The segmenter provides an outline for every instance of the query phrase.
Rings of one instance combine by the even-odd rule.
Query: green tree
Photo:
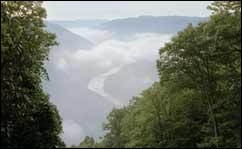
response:
[[[201,128],[204,133],[204,137],[202,142],[197,144],[201,147],[233,147],[240,146],[240,134],[238,133],[241,129],[241,117],[240,113],[241,109],[240,103],[241,99],[241,95],[240,91],[241,87],[241,57],[241,18],[241,2],[215,2],[209,8],[215,11],[208,22],[202,23],[195,27],[190,25],[182,32],[178,33],[178,36],[173,38],[171,42],[167,43],[165,47],[160,49],[160,59],[157,64],[161,80],[161,84],[168,81],[171,82],[175,82],[174,88],[181,90],[192,89],[196,92],[196,96],[200,98],[207,105],[208,115],[207,122],[203,124]]]
[[[102,144],[103,146],[111,148],[120,148],[124,147],[124,140],[121,135],[121,129],[122,127],[121,122],[123,117],[125,113],[125,110],[123,109],[113,109],[112,111],[107,118],[107,123],[104,124],[104,130],[107,131],[106,135],[104,137]]]
[[[78,147],[81,148],[95,148],[96,146],[96,144],[94,138],[88,136],[87,135],[83,141],[82,141]]]
[[[43,91],[41,83],[42,79],[48,79],[44,66],[44,62],[47,58],[50,46],[55,45],[55,36],[45,31],[43,20],[46,16],[46,12],[41,6],[42,2],[31,1],[3,1],[1,4],[1,147],[56,147],[65,145],[64,144],[58,135],[62,132],[61,119],[55,106],[49,102],[49,98]]]

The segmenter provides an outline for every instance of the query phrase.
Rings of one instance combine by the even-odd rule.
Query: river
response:
[[[89,81],[88,85],[88,89],[96,93],[101,96],[105,99],[113,104],[114,104],[114,106],[118,108],[119,107],[123,107],[124,105],[124,103],[120,100],[114,97],[106,92],[105,93],[104,86],[105,80],[110,76],[114,74],[119,72],[123,66],[122,64],[121,66],[115,67],[111,69],[107,72],[100,74],[94,77]]]

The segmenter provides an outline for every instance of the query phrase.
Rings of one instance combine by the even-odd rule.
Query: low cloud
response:
[[[107,68],[114,67],[118,65],[128,64],[134,62],[138,60],[144,60],[155,61],[158,57],[158,50],[164,43],[165,42],[169,40],[171,35],[166,35],[151,33],[145,33],[143,34],[137,34],[131,37],[129,37],[129,40],[122,40],[112,39],[106,40],[89,50],[79,50],[73,53],[69,53],[68,55],[62,55],[64,56],[60,59],[69,59],[71,65],[75,65],[80,63],[85,62],[95,63],[98,67],[103,68]],[[59,62],[63,65],[63,60]]]
[[[96,76],[116,68],[117,67],[130,64],[137,61],[144,60],[155,62],[158,57],[158,49],[166,42],[170,39],[171,35],[157,34],[153,33],[137,34],[122,39],[114,37],[112,33],[107,31],[87,29],[87,28],[74,29],[73,31],[97,44],[91,49],[72,51],[73,50],[58,51],[58,49],[51,51],[50,60],[47,64],[47,70],[51,81],[44,84],[46,90],[50,95],[52,102],[56,104],[60,112],[63,119],[63,128],[64,130],[63,139],[68,145],[73,144],[79,144],[82,139],[87,135],[90,135],[96,138],[103,134],[102,129],[102,125],[108,112],[112,110],[112,106],[107,100],[103,100],[102,97],[91,91],[88,88],[89,81]],[[143,81],[151,82],[150,78],[148,77]]]

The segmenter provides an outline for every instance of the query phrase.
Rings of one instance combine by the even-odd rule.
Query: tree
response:
[[[64,145],[59,136],[62,130],[61,119],[55,106],[49,102],[49,98],[43,91],[41,84],[41,79],[47,79],[48,77],[44,65],[44,61],[47,60],[49,50],[51,46],[56,44],[54,35],[49,33],[44,30],[44,25],[43,20],[46,16],[46,12],[41,6],[42,2],[30,1],[3,1],[1,4],[1,147],[56,147]]]
[[[103,146],[111,148],[120,148],[124,147],[124,138],[122,138],[121,133],[121,129],[122,127],[121,122],[125,113],[125,110],[123,109],[113,109],[111,113],[109,115],[107,119],[107,123],[105,124],[104,125],[104,130],[108,131],[104,137],[102,144]]]
[[[174,87],[180,90],[193,89],[199,98],[207,105],[208,113],[207,123],[202,124],[202,129],[205,134],[202,142],[197,144],[201,147],[235,147],[240,145],[240,135],[235,132],[240,132],[241,128],[241,117],[240,113],[241,109],[240,103],[241,99],[240,91],[241,87],[241,77],[240,79],[241,71],[241,26],[240,22],[241,12],[241,2],[216,2],[208,8],[214,10],[214,14],[210,18],[209,22],[202,23],[195,27],[190,25],[183,31],[179,33],[177,37],[174,37],[170,43],[160,50],[160,59],[157,64],[161,79],[161,85],[165,82],[176,82]]]
[[[78,147],[83,148],[95,148],[95,140],[91,137],[88,136],[86,137],[85,138],[80,144]]]

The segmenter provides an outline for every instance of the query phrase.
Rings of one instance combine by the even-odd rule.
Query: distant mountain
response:
[[[183,29],[190,23],[194,25],[196,25],[200,22],[208,20],[208,18],[206,17],[197,17],[177,16],[141,16],[139,17],[134,17],[122,19],[117,19],[103,23],[98,27],[101,29],[109,30],[117,33],[124,34],[129,33],[127,34],[134,33],[146,32],[165,33],[175,33],[182,30]]]
[[[106,23],[104,22],[108,22],[108,20],[98,19],[94,20],[71,20],[55,21],[51,21],[49,22],[54,23],[62,26],[63,27],[69,28],[78,27],[89,27],[87,28],[93,27],[97,27],[101,24]]]
[[[103,19],[97,20],[82,20],[60,21],[49,21],[51,22],[63,26],[61,27],[72,28],[89,28],[102,29],[114,32],[120,34],[144,33],[148,32],[159,33],[166,33],[173,34],[184,29],[189,23],[196,25],[200,22],[202,22],[208,20],[208,17],[198,17],[178,16],[141,16],[137,17],[131,17],[122,19],[106,20],[101,20]]]
[[[47,22],[45,22],[46,26],[46,28],[48,31],[56,34],[57,40],[59,44],[58,47],[59,50],[71,50],[71,51],[75,50],[84,49],[88,49],[92,47],[93,45],[93,43],[86,39],[76,34],[71,32],[64,28],[59,25],[53,23]]]

